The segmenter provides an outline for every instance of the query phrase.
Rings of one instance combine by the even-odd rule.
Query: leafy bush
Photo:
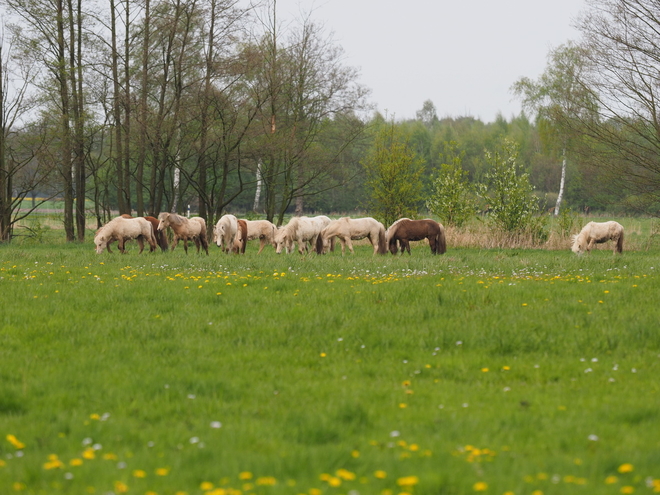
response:
[[[513,141],[506,139],[502,143],[501,148],[493,152],[486,150],[486,160],[490,165],[490,170],[485,174],[486,184],[479,184],[479,195],[489,204],[490,220],[494,228],[509,233],[532,233],[535,239],[541,240],[548,237],[545,231],[545,219],[538,217],[541,212],[538,199],[534,194],[534,188],[530,182],[528,174],[522,171],[522,167],[518,162],[518,145]]]
[[[475,191],[468,179],[468,172],[462,169],[462,157],[464,153],[458,154],[455,141],[447,144],[445,148],[449,163],[443,163],[432,183],[433,196],[427,200],[426,205],[429,210],[440,218],[442,222],[455,227],[461,227],[474,216],[476,210]]]

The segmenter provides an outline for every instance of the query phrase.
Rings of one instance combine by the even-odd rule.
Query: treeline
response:
[[[478,190],[492,179],[497,150],[515,143],[514,171],[530,183],[542,211],[614,209],[652,213],[658,210],[660,135],[654,91],[658,68],[656,38],[643,35],[656,26],[652,2],[594,1],[580,22],[585,41],[560,47],[549,54],[547,71],[536,81],[525,78],[513,83],[512,92],[520,98],[527,113],[486,123],[471,117],[439,117],[432,101],[423,102],[415,119],[394,122],[370,110],[367,89],[360,85],[356,69],[343,65],[341,48],[310,18],[284,24],[278,20],[275,1],[248,8],[236,0],[111,0],[107,2],[60,0],[1,0],[7,9],[6,39],[0,47],[0,237],[11,240],[14,225],[28,214],[23,199],[32,195],[64,199],[64,229],[68,240],[84,240],[89,199],[94,206],[95,228],[116,212],[155,215],[162,211],[186,212],[188,206],[211,224],[225,211],[260,214],[279,225],[287,213],[353,213],[382,209],[383,220],[403,214],[423,214],[438,190],[436,181],[447,165],[470,185],[461,203],[477,210],[489,210],[489,195]],[[400,203],[382,206],[396,188]],[[623,8],[628,16],[616,15]]]

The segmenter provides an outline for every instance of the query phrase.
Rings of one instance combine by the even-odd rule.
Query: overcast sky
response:
[[[390,0],[277,0],[278,21],[300,20],[308,15],[334,34],[334,41],[345,50],[347,65],[360,69],[360,82],[372,90],[371,99],[379,111],[397,119],[413,118],[426,100],[433,101],[439,117],[472,116],[491,123],[500,112],[507,119],[521,112],[520,102],[510,92],[511,85],[522,76],[537,79],[546,67],[548,51],[570,40],[578,40],[579,34],[573,26],[575,18],[585,7],[585,0],[410,0],[406,2]]]

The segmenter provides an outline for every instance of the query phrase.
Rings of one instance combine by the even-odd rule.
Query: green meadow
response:
[[[270,247],[257,257],[255,244],[242,256],[227,256],[213,246],[210,256],[175,252],[138,255],[133,242],[127,255],[94,253],[91,237],[85,245],[23,242],[0,248],[0,493],[49,494],[227,495],[231,494],[386,495],[488,494],[513,495],[660,493],[660,250],[652,245],[616,256],[606,247],[581,258],[567,250],[449,248],[444,256],[432,256],[426,244],[415,245],[411,256],[372,256],[370,246],[357,246],[355,255],[276,255]]]

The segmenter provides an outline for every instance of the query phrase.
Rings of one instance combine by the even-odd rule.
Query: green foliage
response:
[[[476,210],[475,191],[468,178],[468,172],[462,169],[462,164],[463,151],[459,154],[456,142],[445,143],[445,154],[447,163],[442,163],[436,177],[433,181],[433,196],[427,200],[426,204],[428,209],[445,223],[452,226],[461,227],[474,216]]]
[[[535,238],[543,238],[544,221],[536,216],[540,213],[539,200],[534,194],[534,188],[530,182],[528,174],[522,171],[522,167],[518,162],[518,145],[510,140],[504,139],[499,150],[492,151],[486,151],[486,159],[492,168],[485,174],[486,183],[479,186],[479,193],[484,200],[488,202],[490,211],[490,219],[495,229],[509,233],[516,233],[531,232]]]
[[[367,176],[366,187],[369,200],[369,208],[373,216],[387,225],[402,217],[416,217],[418,204],[422,199],[422,186],[421,177],[423,170],[423,162],[402,138],[397,127],[393,124],[380,126],[377,131],[371,151],[362,162]]]

